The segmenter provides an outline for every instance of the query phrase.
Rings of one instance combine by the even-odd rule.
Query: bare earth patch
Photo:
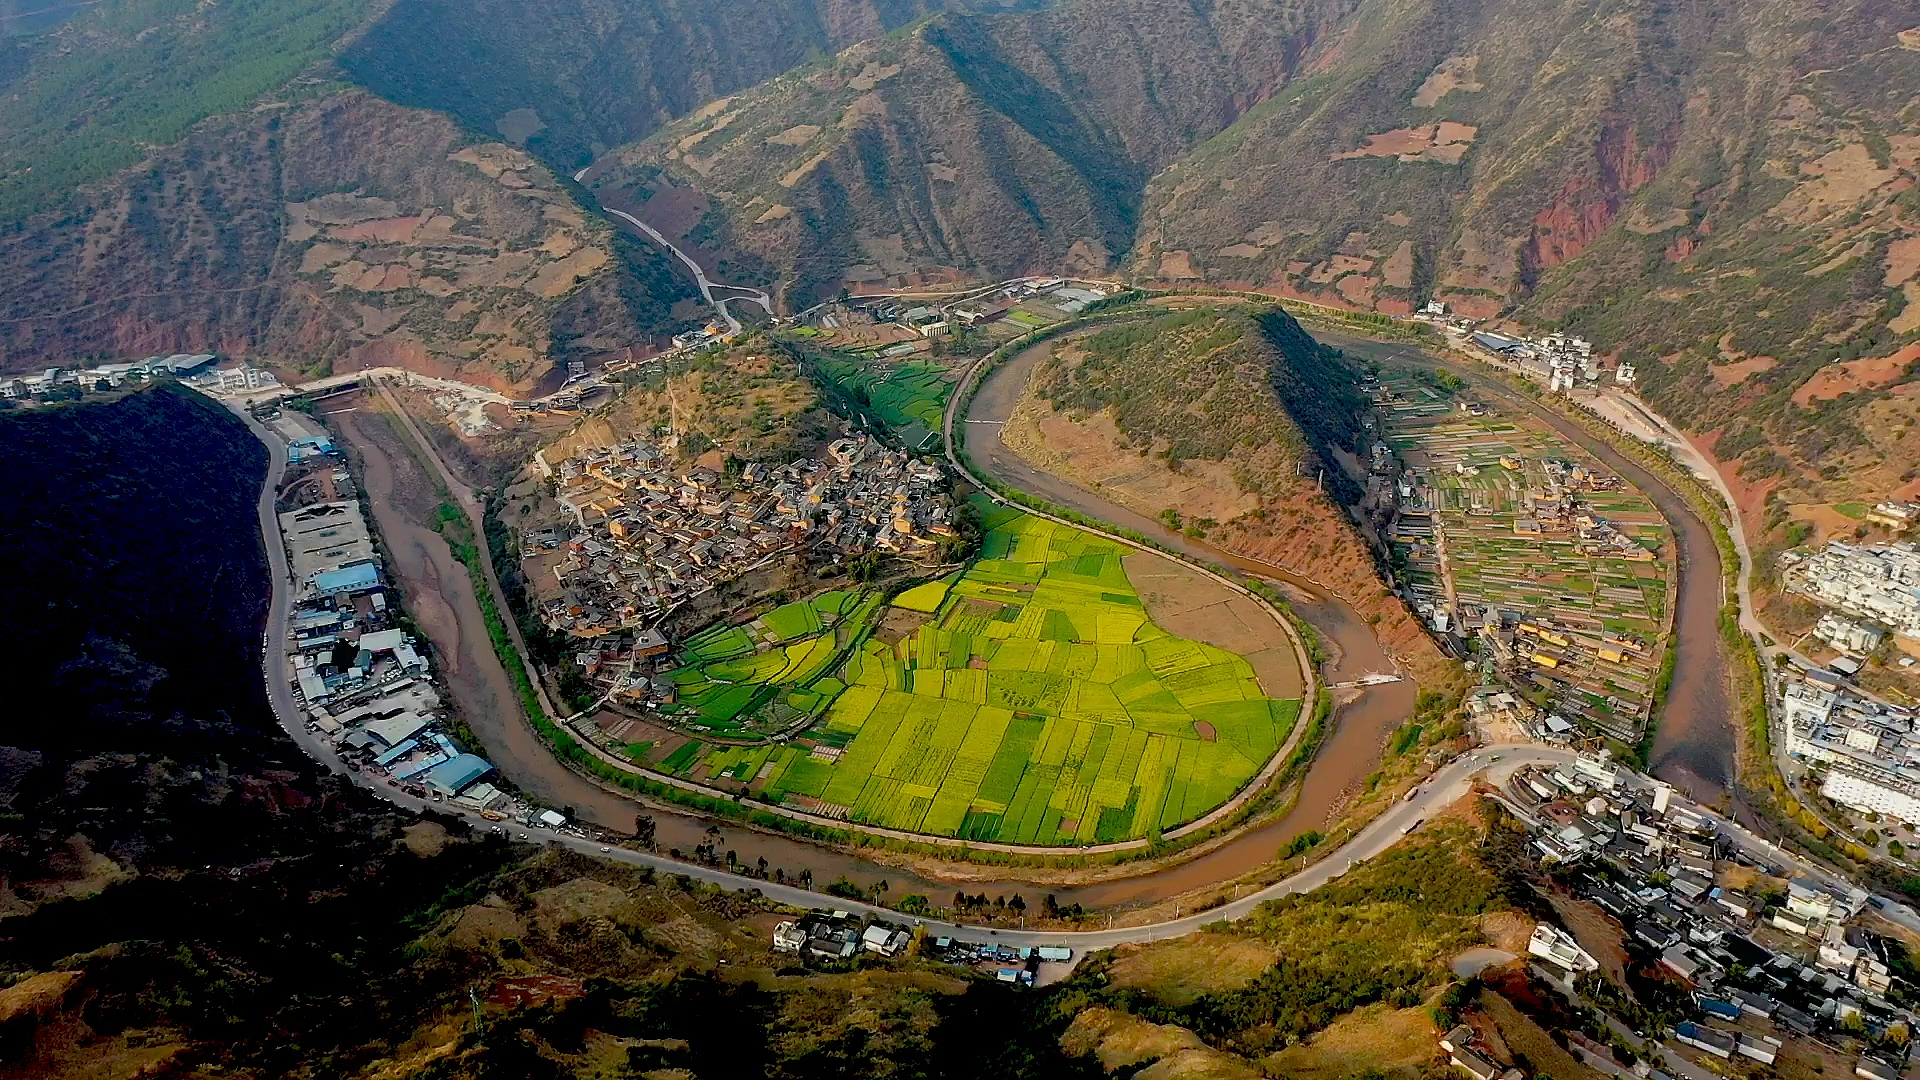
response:
[[[1257,1077],[1261,1075],[1239,1059],[1208,1048],[1192,1031],[1172,1025],[1158,1025],[1106,1007],[1094,1007],[1081,1012],[1062,1036],[1060,1045],[1072,1056],[1094,1056],[1109,1073],[1144,1062],[1155,1063],[1134,1075],[1145,1080],[1167,1080],[1174,1077],[1218,1077],[1228,1080]]]
[[[1165,279],[1182,279],[1195,278],[1200,276],[1193,268],[1189,251],[1169,251],[1162,254],[1159,264],[1159,276]]]
[[[821,129],[818,125],[808,124],[796,125],[774,135],[767,137],[766,142],[771,145],[790,147],[802,146],[820,133]]]
[[[1850,539],[1854,530],[1859,524],[1858,520],[1841,514],[1830,505],[1818,504],[1795,504],[1790,507],[1790,515],[1793,520],[1811,522],[1816,528],[1814,543],[1824,543],[1831,539]]]
[[[388,218],[333,228],[329,231],[332,237],[341,240],[387,243],[405,243],[412,239],[415,233],[428,219],[424,214],[412,216]]]
[[[1431,108],[1453,91],[1474,92],[1483,90],[1484,86],[1477,79],[1478,56],[1450,57],[1441,63],[1420,86],[1410,102],[1415,108]]]
[[[1262,1063],[1269,1075],[1289,1077],[1293,1080],[1342,1080],[1347,1077],[1381,1074],[1414,1074],[1435,1057],[1439,1032],[1433,1023],[1430,1010],[1421,1006],[1396,1010],[1385,1004],[1373,1004],[1349,1013],[1306,1040],[1267,1056]]]
[[[1739,385],[1752,376],[1772,369],[1778,365],[1778,359],[1768,356],[1756,356],[1728,364],[1718,364],[1710,365],[1709,371],[1716,383],[1724,387],[1731,387]]]
[[[1411,286],[1414,267],[1414,254],[1412,241],[1403,240],[1388,259],[1381,266],[1382,280],[1384,285],[1391,288],[1407,288]]]
[[[1920,343],[1914,343],[1886,357],[1864,359],[1824,366],[1796,390],[1791,398],[1795,404],[1804,407],[1815,401],[1833,399],[1847,393],[1870,389],[1892,382],[1903,374],[1909,365],[1920,359]]]
[[[1332,155],[1333,160],[1393,156],[1402,162],[1431,161],[1452,164],[1460,161],[1477,135],[1477,127],[1450,121],[1444,121],[1431,126],[1398,129],[1366,136],[1362,147]]]
[[[449,841],[445,828],[438,823],[427,821],[422,821],[406,827],[402,831],[405,845],[409,852],[418,857],[431,857],[440,853]]]
[[[1549,898],[1556,913],[1581,946],[1599,961],[1603,972],[1624,986],[1627,957],[1622,929],[1593,903],[1556,896]]]
[[[1132,552],[1122,559],[1130,578],[1155,624],[1177,635],[1216,646],[1242,656],[1251,665],[1264,693],[1273,698],[1300,698],[1305,686],[1293,644],[1283,629],[1256,601],[1237,594],[1182,564],[1148,552]]]
[[[1244,987],[1274,964],[1277,955],[1272,946],[1257,939],[1235,935],[1204,932],[1148,945],[1120,946],[1109,976],[1116,985],[1138,989],[1166,1005],[1183,1006],[1209,993],[1228,991]]]

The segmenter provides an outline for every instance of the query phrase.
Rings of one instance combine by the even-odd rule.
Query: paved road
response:
[[[1086,950],[1182,935],[1218,920],[1244,918],[1263,900],[1312,890],[1394,845],[1411,826],[1468,794],[1475,778],[1502,788],[1519,767],[1565,763],[1573,757],[1569,751],[1532,745],[1485,747],[1444,766],[1425,783],[1412,801],[1396,804],[1348,842],[1311,867],[1222,907],[1150,925],[1084,932],[998,930],[934,920],[913,920],[936,932],[968,941],[992,941],[1015,946],[1059,944]],[[293,698],[285,648],[292,586],[273,502],[285,469],[285,445],[234,401],[233,408],[269,451],[269,470],[257,505],[273,584],[263,650],[263,672],[271,704],[283,728],[315,760],[402,808],[460,816],[483,831],[495,825],[478,815],[453,812],[447,805],[411,797],[364,774],[347,770],[326,741],[307,729],[304,716]],[[830,907],[900,919],[898,912],[821,893],[691,864],[551,830],[515,826],[513,832],[526,840],[689,877],[729,888],[757,890],[777,901],[801,907]],[[1755,835],[1736,822],[1715,816],[1723,832],[1749,851],[1817,879],[1842,885],[1850,882]],[[1880,914],[1901,925],[1920,932],[1920,915],[1905,904],[1887,897]],[[463,509],[478,515],[469,491]]]
[[[761,306],[770,317],[773,313],[771,298],[766,292],[755,288],[720,284],[710,280],[701,266],[687,254],[669,241],[655,228],[626,211],[604,207],[609,213],[629,223],[665,248],[687,267],[693,275],[704,300],[711,306],[727,325],[729,335],[739,333],[743,327],[727,308],[728,299],[747,299]],[[747,294],[738,298],[717,298],[712,294],[715,288]]]
[[[1523,745],[1483,748],[1446,765],[1431,777],[1412,800],[1398,803],[1321,862],[1222,907],[1160,923],[1110,930],[1081,932],[1000,930],[929,919],[912,920],[933,932],[968,941],[997,942],[1014,946],[1061,944],[1084,950],[1182,935],[1216,920],[1245,918],[1261,901],[1316,888],[1397,843],[1410,827],[1468,795],[1476,778],[1501,787],[1520,766],[1571,761],[1571,751]],[[235,410],[268,449],[271,464],[257,505],[273,586],[263,650],[263,676],[276,717],[289,736],[319,763],[403,809],[461,817],[483,832],[496,825],[477,814],[460,812],[446,804],[413,797],[369,775],[348,770],[328,742],[309,729],[292,693],[286,650],[292,584],[273,502],[285,469],[285,445],[241,408]],[[507,826],[516,838],[637,866],[647,866],[733,889],[756,890],[777,901],[799,907],[830,907],[902,920],[897,911],[617,846],[573,834],[534,827]]]

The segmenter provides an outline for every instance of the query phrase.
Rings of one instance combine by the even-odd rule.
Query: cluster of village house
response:
[[[918,304],[888,298],[827,304],[806,314],[807,325],[833,334],[832,341],[843,347],[867,350],[882,358],[901,358],[930,350],[934,338],[953,333],[959,328],[986,327],[1013,318],[1008,328],[1015,334],[1077,315],[1120,288],[1112,283],[1070,281],[1059,278],[1030,278],[1011,282],[984,294],[944,305]]]
[[[773,930],[771,944],[775,951],[817,961],[841,961],[866,953],[888,958],[903,954],[912,943],[913,935],[906,927],[885,920],[866,920],[847,911],[813,911],[798,919],[779,922]],[[1042,963],[1071,963],[1073,950],[1063,947],[1023,947],[963,942],[945,936],[926,940],[925,953],[934,959],[991,972],[997,981],[1023,986],[1033,986]]]
[[[933,556],[940,541],[953,535],[952,507],[942,467],[887,448],[866,435],[852,435],[829,444],[826,461],[803,459],[786,464],[749,463],[733,481],[711,467],[676,468],[659,446],[642,440],[590,451],[550,466],[560,504],[574,520],[572,529],[539,529],[524,536],[522,552],[560,551],[551,569],[561,594],[542,603],[543,616],[550,627],[583,638],[654,624],[676,607],[785,553],[800,552],[838,558],[873,548],[917,560]]]
[[[49,368],[39,373],[0,379],[0,398],[24,399],[42,396],[63,386],[92,391],[105,385],[111,389],[164,376],[186,380],[203,389],[223,389],[235,386],[250,390],[274,385],[278,382],[271,373],[243,366],[224,370],[214,370],[216,355],[183,353],[101,365],[88,368]]]
[[[1517,338],[1485,331],[1460,330],[1466,340],[1500,357],[1516,367],[1521,374],[1545,384],[1550,392],[1598,388],[1606,375],[1592,351],[1592,343],[1576,336],[1550,333],[1538,338]],[[1616,362],[1610,378],[1615,385],[1629,387],[1636,383],[1637,373],[1633,364],[1625,360]]]
[[[1907,541],[1866,546],[1836,541],[1817,551],[1792,550],[1782,555],[1780,565],[1784,586],[1822,605],[1910,637],[1920,637],[1920,548]],[[1869,511],[1869,524],[1882,524],[1901,532],[1920,514],[1920,507],[1910,503],[1883,502]],[[1880,643],[1875,638],[1864,651],[1870,651]]]
[[[460,750],[449,737],[442,698],[420,645],[402,628],[378,553],[345,469],[330,444],[304,451],[290,440],[291,467],[283,490],[293,490],[322,472],[331,498],[295,506],[277,514],[293,585],[286,648],[297,701],[307,714],[310,729],[331,740],[350,767],[370,771],[422,797],[430,795],[497,816],[520,807],[485,779],[494,769],[485,759]],[[285,438],[312,439],[318,425],[294,412],[282,411],[264,419]]]
[[[1674,1026],[1674,1040],[1706,1055],[1772,1063],[1786,1039],[1847,1030],[1873,1037],[1914,1021],[1911,1013],[1886,999],[1893,979],[1884,942],[1855,922],[1871,901],[1865,889],[1832,887],[1809,879],[1788,880],[1784,894],[1764,898],[1717,884],[1724,870],[1739,864],[1750,874],[1774,869],[1757,865],[1734,843],[1719,834],[1714,820],[1685,804],[1667,787],[1616,766],[1605,756],[1582,756],[1567,765],[1521,772],[1511,784],[1511,794],[1534,821],[1534,846],[1545,863],[1563,868],[1574,892],[1606,912],[1691,994],[1695,1016]],[[1568,935],[1544,924],[1531,937],[1529,953],[1565,971],[1553,982],[1570,992],[1572,977],[1599,968],[1598,960]],[[1481,1080],[1504,1073],[1469,1031],[1454,1030],[1443,1044],[1456,1063]],[[1900,1075],[1894,1064],[1870,1055],[1859,1058],[1859,1075],[1877,1079]]]

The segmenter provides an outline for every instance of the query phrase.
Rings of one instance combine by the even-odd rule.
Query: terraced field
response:
[[[1570,720],[1631,745],[1638,741],[1652,696],[1666,630],[1670,527],[1650,500],[1546,427],[1470,402],[1467,406],[1405,371],[1386,372],[1380,401],[1386,440],[1408,469],[1394,543],[1410,592],[1425,614],[1442,608],[1463,633],[1505,622],[1514,633],[1515,678],[1546,692],[1553,709]]]
[[[837,696],[841,685],[824,678],[850,645],[859,639],[885,604],[879,593],[858,594],[834,590],[804,601],[785,604],[744,625],[718,625],[688,640],[681,649],[682,667],[672,673],[677,701],[669,708],[694,729],[726,736],[752,737],[766,730],[788,727],[802,716],[816,716]]]
[[[1021,844],[1090,844],[1149,836],[1200,816],[1231,798],[1284,742],[1300,711],[1300,701],[1269,699],[1247,660],[1223,649],[1174,636],[1151,621],[1122,561],[1130,550],[1080,530],[1014,511],[990,510],[982,555],[962,576],[909,589],[882,615],[858,605],[836,635],[827,631],[774,646],[767,635],[802,629],[807,613],[781,608],[747,627],[712,630],[687,643],[688,655],[706,658],[681,701],[706,715],[769,687],[791,688],[817,699],[836,694],[805,735],[786,744],[749,747],[692,742],[655,748],[653,767],[703,780],[731,780],[788,805],[858,822],[922,833]],[[831,675],[810,666],[854,625],[860,635],[846,662]]]
[[[814,355],[809,359],[820,380],[830,384],[827,389],[878,421],[908,450],[925,451],[938,445],[943,412],[953,388],[953,373],[949,364],[935,361],[864,358],[848,354]]]

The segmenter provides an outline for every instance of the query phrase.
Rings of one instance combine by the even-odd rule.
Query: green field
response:
[[[887,428],[906,449],[923,451],[937,445],[944,410],[952,389],[947,366],[937,362],[865,359],[843,354],[815,355],[809,360],[818,378],[828,383],[831,391]]]
[[[680,667],[669,675],[675,684],[676,702],[670,708],[699,729],[723,735],[752,736],[758,727],[784,726],[804,715],[816,715],[842,688],[836,683],[827,696],[813,689],[867,628],[874,616],[884,608],[882,596],[831,591],[807,600],[782,605],[743,625],[717,625],[687,640],[681,647]],[[690,767],[691,757],[676,764]]]
[[[698,755],[673,754],[655,767],[701,779],[732,778],[771,798],[859,822],[930,834],[1026,844],[1088,844],[1149,836],[1205,814],[1240,790],[1280,746],[1298,716],[1300,702],[1266,699],[1245,659],[1224,650],[1172,636],[1150,622],[1121,562],[1125,548],[1074,528],[1013,511],[990,510],[981,558],[941,594],[925,585],[902,596],[938,609],[911,632],[863,636],[835,678],[817,678],[810,666],[829,634],[702,665],[703,698],[717,710],[772,687],[802,687],[826,706],[820,722],[792,744],[758,747],[710,747]],[[738,647],[732,634],[710,631],[687,643],[689,652]],[[802,618],[775,613],[741,630],[741,639]]]

